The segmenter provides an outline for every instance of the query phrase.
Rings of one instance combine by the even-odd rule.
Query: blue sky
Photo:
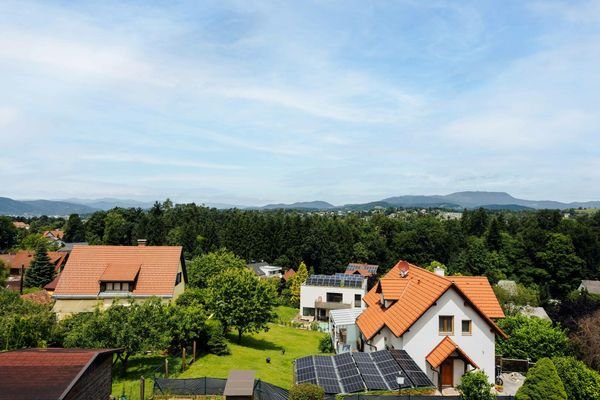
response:
[[[368,201],[401,194],[443,194],[463,190],[507,191],[520,198],[566,200],[600,200],[600,1],[505,1],[296,1],[32,2],[20,0],[0,2],[0,196],[22,198],[115,197],[148,200],[170,198],[176,201],[217,202],[249,205],[319,199],[337,204]]]

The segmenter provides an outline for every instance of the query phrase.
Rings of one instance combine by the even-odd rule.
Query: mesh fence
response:
[[[224,391],[227,379],[209,378],[205,377],[203,378],[181,379],[175,379],[155,378],[154,385],[154,395],[222,395]],[[254,395],[256,400],[286,400],[288,397],[288,391],[280,387],[258,380],[257,380],[254,387]]]
[[[462,400],[461,396],[445,396],[423,395],[379,395],[357,394],[352,395],[345,395],[343,400],[442,400]],[[515,400],[515,396],[497,396],[497,400]],[[326,398],[328,400],[335,400],[335,395],[331,396],[327,395]]]
[[[226,384],[226,379],[211,378],[203,377],[205,378],[181,379],[174,379],[156,378],[154,382],[154,394],[187,395],[222,395]]]

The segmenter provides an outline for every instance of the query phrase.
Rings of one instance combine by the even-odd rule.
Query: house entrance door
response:
[[[449,358],[444,361],[441,366],[441,385],[444,386],[453,386],[453,370],[454,360]]]

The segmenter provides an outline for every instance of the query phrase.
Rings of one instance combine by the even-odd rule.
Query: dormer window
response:
[[[100,278],[100,292],[111,293],[129,293],[133,291],[141,266],[138,264],[108,264]]]
[[[131,292],[130,288],[132,287],[132,283],[131,285],[130,282],[106,282],[104,283],[105,287],[105,292]]]

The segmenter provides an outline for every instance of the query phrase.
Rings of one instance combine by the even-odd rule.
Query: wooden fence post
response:
[[[143,376],[141,376],[140,379],[140,399],[143,400],[145,399],[145,380]]]
[[[168,366],[169,362],[167,357],[165,360],[165,378],[168,379],[169,375],[169,370]]]
[[[195,363],[196,359],[196,342],[194,339],[193,344],[193,363]]]
[[[185,371],[186,365],[186,350],[185,345],[182,349],[182,365],[181,370],[182,372]]]

